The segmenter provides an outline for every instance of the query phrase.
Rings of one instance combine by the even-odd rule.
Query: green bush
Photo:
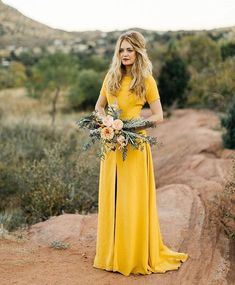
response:
[[[235,60],[229,57],[226,61],[222,62],[215,66],[203,69],[203,72],[194,74],[191,77],[189,84],[189,93],[187,97],[187,106],[194,107],[199,107],[213,109],[211,110],[225,111],[226,106],[231,103],[231,99],[235,91]]]
[[[189,69],[193,70],[193,72],[202,72],[204,68],[209,68],[210,66],[214,66],[221,62],[221,51],[218,43],[211,39],[208,35],[204,34],[197,34],[193,35],[184,36],[180,42],[179,40],[179,52],[181,57],[185,59]]]
[[[181,58],[175,55],[170,59],[166,61],[161,70],[158,83],[159,89],[161,96],[161,100],[164,105],[169,106],[175,102],[179,105],[177,106],[182,107],[186,101],[185,92],[190,76],[185,63]]]
[[[92,69],[84,69],[79,72],[78,77],[75,84],[72,86],[68,97],[70,104],[71,107],[75,109],[82,109],[82,110],[94,107],[94,105],[97,100],[101,86],[102,82],[102,78],[99,73]]]
[[[15,125],[6,126],[0,125],[0,212],[11,211],[18,208],[22,211],[22,218],[29,224],[48,219],[51,216],[62,214],[64,212],[74,213],[76,212],[85,213],[97,211],[98,205],[98,187],[99,161],[95,154],[95,150],[84,153],[82,146],[86,136],[82,133],[74,130],[58,129],[53,129],[48,126],[42,126],[34,125],[24,122],[19,122]],[[13,216],[12,223],[17,225],[16,217]]]
[[[223,44],[221,47],[221,54],[224,61],[227,57],[234,57],[235,55],[235,42],[228,42],[230,43]]]
[[[25,67],[24,65],[18,62],[12,61],[9,67],[0,67],[0,89],[10,88],[15,87],[20,87],[24,85],[27,79]]]
[[[224,146],[231,149],[235,149],[235,96],[234,94],[233,99],[227,110],[226,115],[221,118],[221,123],[224,128],[225,128],[225,132],[223,135],[223,140]]]
[[[103,56],[95,54],[86,54],[83,52],[78,52],[74,54],[74,57],[77,58],[78,62],[79,62],[82,69],[92,69],[98,72],[102,72],[108,68],[109,63],[111,59],[111,57]]]
[[[91,212],[97,209],[98,172],[98,166],[94,160],[92,165],[87,164],[87,157],[82,159],[80,156],[73,153],[69,155],[65,153],[70,151],[70,146],[61,146],[60,144],[56,144],[52,149],[46,151],[46,157],[40,161],[29,162],[24,164],[23,169],[19,178],[19,190],[21,194],[20,199],[21,203],[21,207],[26,215],[28,223],[34,223],[38,221],[45,220],[52,216],[61,214],[63,211],[73,213],[76,211],[81,212]]]
[[[13,210],[9,212],[10,211],[4,211],[0,212],[0,224],[2,224],[4,229],[4,230],[11,231],[15,230],[20,227],[23,227],[27,225],[26,220],[26,219],[23,212],[20,208],[17,208]]]
[[[51,149],[55,143],[62,140],[63,134],[59,132],[55,131],[48,127],[39,125],[31,125],[22,120],[16,124],[8,125],[0,124],[0,212],[7,208],[5,207],[12,208],[17,207],[19,202],[18,195],[19,191],[18,186],[18,179],[21,175],[22,165],[27,161],[30,163],[35,160],[39,161],[45,157],[45,149]]]

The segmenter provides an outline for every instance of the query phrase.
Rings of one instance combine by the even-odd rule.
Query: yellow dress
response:
[[[126,276],[131,273],[136,274],[140,274],[163,273],[169,270],[175,270],[179,268],[182,262],[187,260],[189,254],[172,251],[163,243],[159,223],[156,201],[156,195],[154,173],[151,149],[149,144],[145,144],[144,151],[134,149],[128,145],[127,159],[123,162],[120,150],[110,151],[105,155],[105,160],[101,160],[100,165],[99,193],[98,200],[98,221],[96,247],[96,253],[93,264],[93,267],[110,271],[116,271]],[[133,117],[139,117],[142,108],[145,102],[129,92],[128,87],[131,80],[131,76],[124,76],[117,97],[118,108],[122,109],[121,119],[129,119]],[[150,103],[160,98],[156,82],[151,74],[145,81],[147,89],[146,100]],[[108,104],[113,104],[116,97],[107,93],[104,80],[100,93],[107,98]],[[146,134],[145,130],[140,131]]]

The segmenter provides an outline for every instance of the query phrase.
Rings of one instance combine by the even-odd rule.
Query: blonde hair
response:
[[[144,36],[140,33],[134,30],[130,30],[120,35],[116,43],[115,50],[109,69],[106,76],[106,87],[108,92],[115,96],[121,85],[121,82],[125,71],[125,67],[122,63],[120,58],[119,51],[122,41],[125,40],[129,42],[132,46],[136,53],[136,57],[135,61],[132,66],[131,70],[132,80],[129,87],[129,91],[134,93],[141,98],[144,98],[146,94],[145,82],[145,78],[152,74],[152,64],[147,54],[146,47],[146,42]]]

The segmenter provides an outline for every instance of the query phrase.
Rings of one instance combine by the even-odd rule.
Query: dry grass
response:
[[[2,143],[0,140],[0,148],[1,152],[0,159],[0,188],[3,200],[0,204],[0,207],[3,211],[2,220],[2,224],[8,224],[9,229],[13,228],[26,219],[24,213],[17,212],[5,215],[6,206],[10,203],[13,209],[17,208],[24,211],[22,196],[29,200],[26,204],[34,207],[26,218],[37,221],[41,219],[41,213],[46,211],[43,208],[44,203],[42,198],[47,196],[45,193],[57,192],[48,198],[53,211],[52,215],[60,213],[60,208],[69,193],[69,200],[65,207],[68,212],[81,211],[93,211],[97,206],[97,194],[98,160],[94,158],[94,153],[84,153],[81,148],[87,136],[81,131],[77,133],[77,128],[76,121],[85,113],[63,113],[64,107],[62,100],[59,105],[54,127],[51,127],[50,107],[45,100],[41,101],[25,96],[25,89],[8,89],[0,92],[0,126],[2,134]],[[50,178],[48,183],[44,178],[48,176]],[[60,197],[59,204],[56,201],[56,197]],[[29,193],[25,196],[21,194],[25,192]],[[62,192],[65,192],[63,197],[60,196]],[[36,212],[40,212],[38,216],[35,215]],[[57,210],[55,205],[58,205]]]
[[[222,192],[216,195],[215,194],[214,200],[208,202],[208,209],[210,213],[210,218],[213,223],[217,228],[218,233],[222,230],[223,230],[230,240],[235,240],[235,158],[233,161],[233,168],[230,177],[226,183],[224,187]]]

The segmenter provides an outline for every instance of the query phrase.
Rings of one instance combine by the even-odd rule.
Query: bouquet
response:
[[[104,159],[105,155],[108,151],[114,151],[117,149],[121,150],[123,161],[127,158],[127,147],[129,143],[133,148],[143,150],[144,146],[144,143],[148,143],[152,145],[157,143],[156,138],[142,134],[138,132],[139,129],[143,129],[151,127],[156,127],[156,123],[145,120],[142,118],[134,118],[127,120],[121,120],[120,117],[121,110],[117,108],[116,104],[108,105],[107,116],[100,115],[98,111],[94,111],[89,115],[84,117],[76,122],[79,128],[88,129],[89,131],[89,138],[83,147],[84,151],[91,147],[96,141],[100,142],[101,147],[98,156],[102,159]]]

